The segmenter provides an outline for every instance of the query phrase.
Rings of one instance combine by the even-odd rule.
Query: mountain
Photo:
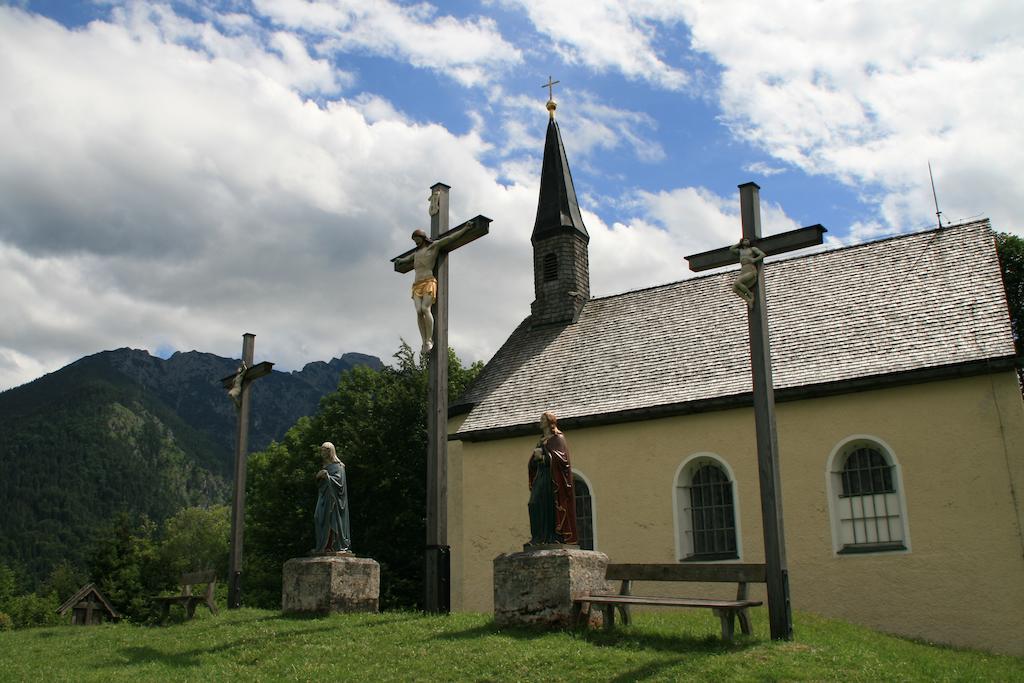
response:
[[[82,358],[69,368],[80,364],[112,370],[129,379],[158,398],[192,427],[207,434],[229,454],[233,453],[236,434],[236,413],[219,380],[234,374],[240,361],[197,351],[177,352],[164,361],[142,350],[120,349]],[[301,370],[288,373],[276,371],[252,384],[249,445],[251,451],[261,450],[278,438],[301,417],[314,412],[322,396],[336,389],[341,374],[359,364],[378,369],[384,366],[377,357],[356,353],[347,353],[328,362],[310,362]]]
[[[21,562],[33,577],[43,577],[58,560],[83,561],[93,530],[122,509],[160,521],[185,506],[225,502],[230,494],[237,415],[219,380],[234,373],[239,361],[194,351],[175,354],[165,360],[141,350],[123,349],[93,354],[26,385],[0,393],[0,545],[0,560]],[[301,417],[314,412],[321,397],[335,389],[341,373],[358,365],[382,368],[379,358],[349,352],[328,362],[312,362],[299,371],[273,373],[253,383],[250,422],[250,451],[260,450],[279,438]]]

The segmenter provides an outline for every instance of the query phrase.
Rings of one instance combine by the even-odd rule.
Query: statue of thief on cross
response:
[[[757,283],[758,277],[756,266],[765,256],[764,252],[755,246],[751,246],[749,239],[743,238],[735,245],[730,247],[730,251],[738,256],[741,266],[739,273],[734,282],[732,288],[734,292],[746,301],[748,307],[752,307],[754,302],[754,295],[752,289]]]
[[[464,227],[435,240],[429,238],[423,230],[416,229],[411,236],[416,245],[415,251],[410,255],[394,260],[399,265],[412,262],[415,274],[411,295],[417,315],[417,322],[422,342],[421,353],[428,354],[433,348],[433,336],[434,320],[431,309],[437,298],[437,281],[433,272],[438,256],[443,248],[456,240],[471,227],[473,223],[467,223]],[[436,189],[429,198],[430,205],[429,212],[434,216],[439,210],[439,193]]]

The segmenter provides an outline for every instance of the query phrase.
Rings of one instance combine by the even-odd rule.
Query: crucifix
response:
[[[487,234],[491,220],[480,214],[449,231],[449,186],[437,182],[431,189],[429,211],[431,223],[430,238],[421,230],[413,232],[414,248],[392,259],[396,273],[415,271],[412,295],[422,340],[422,352],[429,357],[429,377],[427,419],[426,548],[425,607],[427,612],[446,613],[450,611],[450,549],[447,543],[447,432],[448,406],[448,253]]]
[[[237,608],[241,606],[241,576],[244,523],[245,493],[250,404],[250,394],[252,382],[271,373],[274,364],[266,361],[253,366],[255,334],[245,333],[243,337],[242,358],[236,373],[220,380],[234,404],[238,414],[235,460],[230,548],[228,608]]]
[[[549,79],[547,83],[540,87],[547,87],[549,90],[549,101],[553,101],[553,85],[561,83],[559,82],[561,81],[553,80],[549,74]]]
[[[747,304],[758,466],[766,566],[766,578],[771,638],[778,640],[792,640],[792,621],[784,538],[779,460],[764,278],[763,257],[821,244],[825,228],[819,224],[762,238],[759,199],[759,186],[751,182],[739,185],[742,229],[742,238],[738,244],[686,257],[691,270],[700,271],[740,263],[741,268],[732,288]]]

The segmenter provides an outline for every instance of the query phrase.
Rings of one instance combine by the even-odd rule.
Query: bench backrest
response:
[[[180,576],[179,583],[182,588],[182,596],[188,596],[192,595],[191,588],[194,585],[206,583],[207,587],[206,593],[208,597],[213,595],[214,588],[216,581],[216,572],[212,570],[185,573]]]
[[[606,580],[653,581],[727,582],[742,583],[766,583],[766,568],[764,564],[744,564],[732,563],[730,564],[608,564],[606,572]]]

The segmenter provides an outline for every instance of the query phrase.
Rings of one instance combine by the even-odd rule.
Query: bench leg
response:
[[[626,626],[630,625],[631,621],[630,606],[628,605],[621,605],[617,606],[621,619],[623,625]]]
[[[583,624],[584,615],[583,612],[583,607],[582,603],[574,600],[571,621],[573,629],[579,629]]]
[[[714,612],[720,618],[722,635],[723,642],[732,642],[734,633],[734,626],[735,610],[727,609],[715,609]]]
[[[196,601],[190,600],[186,603],[187,619],[193,619],[196,607]]]
[[[614,626],[614,619],[615,605],[602,605],[604,620],[604,629],[611,630]]]
[[[746,635],[751,635],[752,631],[750,617],[747,608],[739,609],[737,614],[739,621],[742,633]]]

